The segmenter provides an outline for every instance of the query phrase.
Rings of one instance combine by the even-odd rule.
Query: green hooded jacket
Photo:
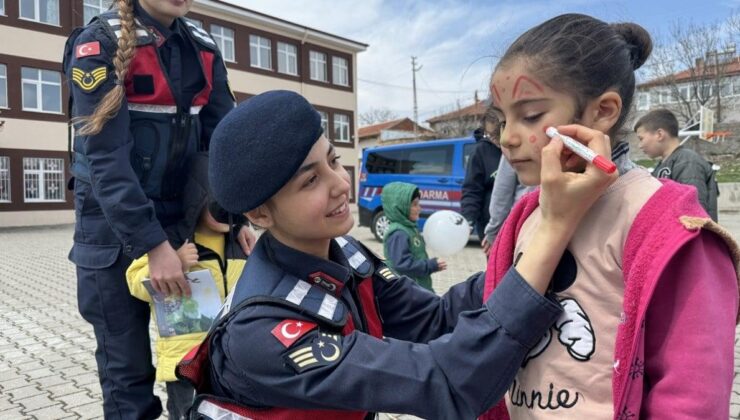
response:
[[[415,223],[409,219],[410,207],[414,193],[418,188],[412,184],[400,182],[393,182],[384,186],[381,197],[383,206],[383,210],[390,223],[388,228],[384,234],[384,252],[389,266],[399,274],[404,274],[415,279],[422,286],[433,291],[432,286],[431,272],[436,271],[437,267],[436,261],[430,261],[426,250],[424,240]],[[408,249],[413,259],[423,263],[423,273],[417,272],[407,272],[394,260],[396,256],[389,248],[388,238],[396,231],[403,231],[408,239]]]

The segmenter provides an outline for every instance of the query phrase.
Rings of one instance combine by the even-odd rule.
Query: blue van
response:
[[[422,229],[427,217],[437,210],[448,209],[460,212],[461,191],[468,161],[475,147],[474,137],[426,141],[414,143],[367,148],[363,150],[358,197],[359,221],[361,226],[369,227],[377,240],[382,241],[383,235],[388,225],[388,221],[383,212],[381,198],[382,187],[390,182],[399,181],[417,185],[421,193],[422,212],[418,225]]]

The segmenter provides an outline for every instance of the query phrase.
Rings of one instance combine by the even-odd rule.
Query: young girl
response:
[[[226,116],[213,134],[209,168],[214,196],[229,213],[244,213],[254,223],[268,230],[259,240],[219,319],[202,345],[190,353],[178,368],[178,375],[192,379],[200,396],[192,410],[210,418],[232,418],[230,412],[252,419],[363,419],[372,411],[407,413],[430,419],[470,419],[482,413],[502,397],[526,354],[561,313],[560,306],[543,296],[570,235],[574,224],[616,176],[590,170],[573,180],[562,176],[554,180],[541,227],[516,267],[509,270],[497,291],[482,301],[483,273],[473,276],[440,297],[420,287],[409,277],[397,277],[359,242],[347,235],[354,223],[349,207],[350,180],[330,142],[322,134],[320,116],[306,100],[294,92],[271,91],[249,99]],[[603,136],[588,132],[583,141],[606,156],[610,149]],[[554,144],[549,152],[549,161],[558,160],[559,150]]]
[[[148,305],[130,296],[124,273],[132,260],[148,254],[154,288],[167,294],[187,294],[189,289],[175,250],[167,241],[165,230],[182,216],[180,198],[185,160],[196,151],[207,149],[211,133],[217,123],[235,104],[227,85],[226,70],[215,43],[206,32],[189,24],[183,18],[193,1],[145,0],[116,0],[114,9],[95,18],[88,25],[73,32],[65,47],[64,67],[72,96],[70,112],[75,123],[74,154],[71,172],[74,176],[76,219],[74,242],[69,258],[77,265],[79,311],[93,326],[97,342],[96,357],[104,401],[103,407],[106,418],[157,418],[162,411],[160,401],[153,393],[154,370],[152,366],[148,330],[149,312]],[[248,249],[249,231],[242,230],[242,244]]]
[[[596,169],[565,149],[555,159],[548,154],[559,139],[549,141],[544,128],[554,126],[562,133],[582,141],[606,133],[612,144],[611,158],[618,167],[619,177],[572,228],[573,232],[553,277],[551,289],[564,311],[556,323],[528,354],[504,400],[483,418],[552,418],[727,418],[733,377],[735,324],[738,311],[737,263],[738,248],[727,232],[712,222],[697,201],[695,190],[677,183],[658,181],[628,160],[622,127],[632,104],[635,85],[634,70],[643,65],[652,48],[648,33],[636,24],[608,24],[587,16],[568,14],[551,19],[520,36],[501,59],[491,79],[491,95],[504,127],[501,140],[505,155],[525,185],[541,185],[542,191],[526,195],[511,213],[492,248],[486,278],[485,298],[497,288],[511,264],[524,259],[546,219],[552,184],[559,178],[576,178]]]

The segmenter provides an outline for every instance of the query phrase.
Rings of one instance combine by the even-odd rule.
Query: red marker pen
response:
[[[551,138],[560,137],[563,142],[564,146],[585,160],[591,163],[604,172],[608,174],[615,172],[617,168],[614,163],[592,150],[583,144],[568,136],[559,133],[555,127],[548,127],[545,132]]]

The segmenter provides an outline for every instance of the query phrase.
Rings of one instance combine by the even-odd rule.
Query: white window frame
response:
[[[349,115],[341,113],[335,113],[333,117],[333,121],[334,135],[333,141],[339,143],[351,143],[350,124],[350,119]],[[343,120],[346,118],[346,121]]]
[[[42,21],[40,17],[40,0],[18,0],[19,8],[19,19],[24,20],[37,22],[38,23],[56,26],[61,26],[59,25],[60,13],[60,0],[46,0],[47,2],[56,2],[56,21],[52,22]],[[33,2],[34,8],[34,16],[32,17],[22,16],[22,2],[26,1]]]
[[[11,189],[10,168],[10,158],[7,156],[0,156],[0,203],[11,203],[12,201]]]
[[[329,115],[327,112],[318,110],[319,113],[321,118],[321,125],[324,131],[324,136],[325,134],[326,138],[331,138],[329,131]]]
[[[94,17],[108,10],[113,0],[83,0],[83,19],[85,24],[91,20]],[[91,16],[86,16],[89,9],[91,12],[94,8],[97,11]]]
[[[23,174],[24,196],[24,202],[30,203],[53,202],[65,202],[64,159],[60,158],[39,158],[37,157],[29,158],[23,157]],[[47,198],[47,183],[58,182],[61,198]],[[38,197],[28,197],[28,188],[33,186],[35,182],[35,187],[39,189]],[[39,169],[31,169],[26,167],[33,161],[39,161]],[[48,166],[53,162],[58,165],[58,169],[49,169]],[[34,180],[33,176],[37,176]]]
[[[7,65],[0,63],[0,86],[3,86],[5,94],[4,97],[0,96],[0,109],[8,109],[9,105],[8,102],[8,95],[7,72]]]
[[[349,62],[345,57],[332,56],[332,78],[335,85],[345,86],[349,86]]]
[[[267,70],[272,70],[272,43],[270,39],[259,35],[250,34],[250,66]],[[262,63],[262,54],[263,50],[267,50],[267,63]],[[263,41],[266,42],[267,45],[263,45]]]
[[[63,114],[62,102],[61,73],[51,70],[28,67],[22,67],[21,74],[22,74],[24,68],[37,71],[38,79],[26,79],[22,77],[21,81],[22,101],[22,110],[27,111],[54,114]],[[44,109],[42,89],[43,85],[56,86],[59,90],[59,111],[52,111]],[[33,84],[36,88],[36,95],[37,105],[40,105],[40,108],[32,108],[26,107],[26,102],[24,84]],[[43,71],[46,71],[56,73],[59,77],[59,81],[58,83],[43,81],[41,75]]]
[[[224,61],[229,62],[235,62],[235,42],[234,29],[216,24],[212,24],[210,33],[222,54]]]
[[[648,92],[638,92],[637,97],[636,106],[638,110],[648,110],[650,107],[650,93]]]
[[[279,73],[297,76],[298,74],[298,47],[294,44],[283,42],[277,42],[277,70]]]
[[[6,16],[5,7],[5,0],[0,0],[0,15]]]
[[[309,51],[310,73],[310,79],[315,81],[328,82],[327,54],[322,52],[314,51]],[[318,74],[320,70],[322,74]]]

